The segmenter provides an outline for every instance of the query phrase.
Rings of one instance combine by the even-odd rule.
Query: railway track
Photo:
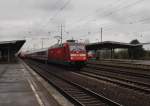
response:
[[[89,64],[85,67],[92,69],[103,71],[105,71],[113,73],[117,73],[124,74],[129,76],[140,77],[150,79],[150,73],[147,69],[147,71],[145,70],[141,70],[135,69],[137,70],[133,69],[128,68],[130,69],[126,68],[128,67],[122,68],[123,67],[120,68],[108,65],[98,64]]]
[[[130,62],[123,62],[109,61],[96,61],[92,62],[94,61],[89,61],[88,64],[98,65],[109,66],[117,67],[122,68],[135,69],[133,70],[139,69],[143,71],[145,70],[146,71],[150,69],[150,66],[149,65],[141,64],[137,64]]]
[[[107,75],[102,74],[95,72],[82,71],[80,72],[76,72],[76,73],[80,74],[93,78],[104,81],[112,83],[116,85],[120,85],[119,86],[134,90],[135,91],[142,92],[140,93],[148,94],[149,96],[150,92],[150,85],[145,83],[133,81],[125,79],[114,77]]]
[[[56,88],[62,93],[77,106],[122,106],[122,105],[111,100],[90,90],[86,88],[85,88],[78,84],[71,81],[65,79],[57,75],[59,73],[55,74],[49,71],[44,71],[48,69],[43,68],[41,64],[36,64],[30,61],[30,63],[28,62],[29,65],[38,73],[43,77]]]
[[[124,64],[133,64],[137,61],[133,60],[114,60],[112,59],[108,60],[102,59],[100,61],[111,63],[115,63]]]
[[[135,90],[136,91],[138,91],[146,94],[150,94],[150,85],[149,83],[150,79],[150,75],[148,74],[142,73],[144,71],[141,71],[141,73],[134,72],[131,69],[130,71],[126,69],[118,68],[110,66],[106,67],[108,66],[103,66],[93,65],[89,64],[88,66],[81,71],[79,72],[78,73],[83,75],[105,81],[115,84],[119,85],[120,86]],[[148,72],[147,70],[146,72]]]

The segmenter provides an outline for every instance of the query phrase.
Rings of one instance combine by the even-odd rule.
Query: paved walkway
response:
[[[30,79],[30,76],[26,71],[23,65],[19,64],[0,64],[0,106],[41,106],[40,103],[35,95],[34,88],[31,83],[29,79]]]

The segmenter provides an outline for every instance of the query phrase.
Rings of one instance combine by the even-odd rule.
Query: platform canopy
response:
[[[105,41],[103,42],[99,42],[87,44],[86,47],[87,50],[96,50],[106,48],[110,49],[121,48],[130,48],[140,46],[142,45],[137,45],[128,43],[124,43],[111,41]]]
[[[15,50],[13,51],[17,53],[23,45],[25,42],[25,40],[15,40],[13,41],[4,41],[0,42],[0,49],[3,49],[10,48],[11,50]]]
[[[14,59],[12,58],[14,58],[16,53],[18,52],[25,42],[25,40],[14,40],[12,41],[1,41],[0,44],[0,60],[3,61],[10,61]]]

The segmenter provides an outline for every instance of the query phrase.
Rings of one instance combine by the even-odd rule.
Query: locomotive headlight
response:
[[[86,54],[80,54],[80,56],[86,56]]]
[[[76,54],[71,54],[71,56],[76,56]]]

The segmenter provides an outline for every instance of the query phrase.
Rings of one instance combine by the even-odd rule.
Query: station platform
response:
[[[4,65],[0,65],[0,106],[30,106],[40,106],[35,97],[27,78],[30,76],[25,72],[25,71],[23,67],[19,64],[2,64]]]
[[[8,64],[0,64],[0,106],[60,106],[61,103],[63,105],[61,106],[65,106],[68,103],[64,103],[64,100],[59,96],[58,98],[58,96],[52,88],[49,90],[53,92],[54,93],[50,95],[55,95],[59,100],[60,102],[62,99],[63,103],[56,101],[52,96],[48,95],[49,93],[39,82],[38,80],[34,78],[37,75],[32,75],[24,64],[25,63],[19,62],[18,63]],[[38,75],[38,79],[42,79],[39,77]],[[43,82],[41,83],[46,83],[44,82]]]

